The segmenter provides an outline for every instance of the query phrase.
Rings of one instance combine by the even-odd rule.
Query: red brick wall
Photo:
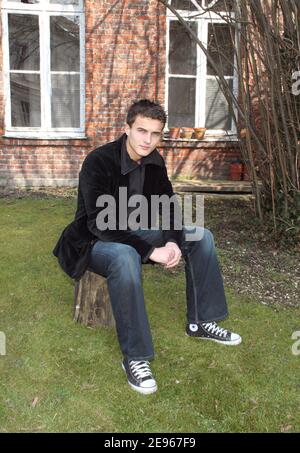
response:
[[[160,150],[167,164],[169,175],[174,178],[181,176],[196,177],[206,179],[230,179],[230,165],[236,158],[240,158],[240,151],[238,143],[233,142],[229,144],[225,142],[199,142],[185,141],[175,142],[171,140],[165,140]]]
[[[97,146],[115,138],[121,133],[127,108],[134,100],[145,97],[164,102],[165,64],[165,8],[155,0],[145,1],[127,1],[85,0],[86,12],[86,140],[43,140],[0,138],[0,185],[18,186],[23,185],[33,186],[54,185],[76,185],[79,170],[83,159],[88,152]],[[218,179],[229,173],[226,159],[230,158],[230,149],[226,155],[224,146],[215,145],[208,143],[195,150],[173,150],[168,148],[162,153],[166,155],[170,175],[186,174],[203,176]],[[4,134],[4,113],[2,84],[0,84],[0,135]],[[2,71],[2,57],[0,48],[0,62]]]
[[[164,95],[165,30],[165,15],[164,8],[156,0],[146,1],[101,1],[93,2],[89,0],[86,4],[86,83],[87,106],[86,110],[87,124],[86,131],[88,137],[92,138],[93,143],[102,143],[107,140],[114,139],[121,130],[124,124],[124,117],[128,107],[134,100],[145,97],[158,100],[163,103]]]

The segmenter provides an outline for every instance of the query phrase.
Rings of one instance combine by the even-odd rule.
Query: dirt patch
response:
[[[225,285],[234,290],[234,292],[252,297],[264,304],[278,304],[291,307],[300,307],[300,286],[299,253],[296,248],[286,248],[275,243],[270,236],[267,229],[261,226],[254,213],[253,200],[248,197],[236,199],[230,197],[221,199],[216,197],[205,198],[205,213],[206,227],[211,229],[214,234],[216,244],[220,258]]]

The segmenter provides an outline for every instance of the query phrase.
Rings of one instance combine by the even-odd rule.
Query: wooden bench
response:
[[[75,282],[74,313],[73,311],[74,320],[84,325],[97,327],[104,326],[115,327],[115,322],[112,310],[108,291],[106,278],[87,270],[80,280]]]

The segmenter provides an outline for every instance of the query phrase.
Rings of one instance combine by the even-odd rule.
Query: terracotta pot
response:
[[[206,131],[206,128],[202,127],[203,128],[194,128],[194,134],[195,138],[200,140],[203,139]]]
[[[191,139],[194,133],[194,128],[188,127],[183,127],[181,131],[181,138],[186,139]]]
[[[240,162],[235,162],[230,165],[230,178],[231,180],[240,181],[243,179],[243,164]]]
[[[181,128],[179,127],[171,127],[173,128],[169,128],[169,137],[173,139],[177,139],[180,138]]]

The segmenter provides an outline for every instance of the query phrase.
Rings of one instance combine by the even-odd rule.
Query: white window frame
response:
[[[197,70],[196,75],[189,75],[173,74],[169,73],[169,50],[170,22],[179,19],[169,10],[167,10],[167,23],[166,30],[167,34],[166,41],[166,66],[165,99],[165,105],[168,106],[169,90],[169,78],[187,78],[196,79],[195,112],[195,122],[194,127],[204,127],[206,115],[206,80],[209,78],[216,79],[216,76],[209,76],[206,74],[207,70],[207,58],[200,48],[197,44]],[[230,15],[231,19],[235,17],[235,13],[206,11],[204,7],[204,0],[202,0],[202,8],[198,3],[191,0],[192,3],[197,7],[197,11],[178,10],[178,13],[187,21],[198,21],[198,38],[207,49],[208,27],[208,23],[227,23],[222,17]],[[233,118],[231,120],[231,129],[226,131],[214,129],[208,129],[205,134],[203,141],[228,140],[233,141],[237,141],[237,132],[236,125]],[[233,92],[236,97],[238,93],[238,76],[236,60],[236,53],[234,56],[234,70],[232,76],[225,76],[225,79],[233,79]],[[214,5],[219,0],[212,0],[210,7]],[[233,110],[237,116],[237,108],[233,104]],[[238,35],[236,32],[236,47],[238,44]]]
[[[2,0],[3,50],[4,97],[5,113],[5,137],[47,139],[64,139],[85,138],[85,26],[84,7],[83,0],[79,0],[79,5],[68,5],[50,4],[50,0],[41,0],[41,3],[31,4],[18,3],[6,0]],[[79,71],[65,71],[69,74],[80,74],[80,127],[76,128],[55,128],[51,127],[51,74],[58,73],[62,75],[63,71],[51,71],[50,60],[50,17],[55,15],[62,16],[79,16],[80,42],[80,67]],[[8,21],[8,14],[33,14],[39,16],[39,29],[40,44],[40,71],[10,70],[9,65],[9,44]],[[11,105],[10,82],[10,73],[19,73],[36,73],[40,74],[41,105],[41,127],[15,127],[11,126]]]

